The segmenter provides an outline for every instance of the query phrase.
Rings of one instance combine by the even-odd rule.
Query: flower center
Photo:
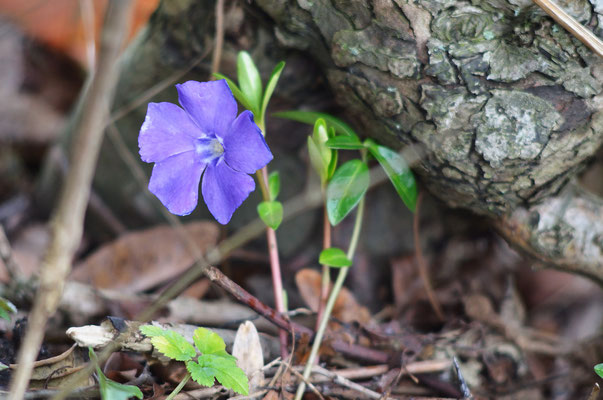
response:
[[[196,152],[200,158],[204,163],[208,163],[220,157],[224,153],[224,149],[222,145],[218,139],[214,137],[207,137],[205,138],[197,139],[195,148]]]

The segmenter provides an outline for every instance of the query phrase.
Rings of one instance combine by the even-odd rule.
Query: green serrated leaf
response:
[[[278,171],[274,171],[269,174],[268,181],[268,185],[270,200],[276,200],[277,197],[280,192],[280,175]]]
[[[211,368],[203,367],[194,361],[186,361],[186,367],[190,374],[192,379],[199,384],[205,386],[210,387],[214,385],[215,381],[215,371]]]
[[[602,378],[603,378],[603,363],[601,363],[594,366],[594,370],[597,374],[598,375]]]
[[[253,112],[253,108],[252,104],[246,97],[241,90],[236,84],[236,83],[226,76],[219,73],[212,74],[217,78],[226,80],[227,83],[236,100],[240,102],[243,107]]]
[[[356,137],[348,136],[337,136],[332,138],[331,138],[326,142],[326,146],[332,149],[353,150],[359,150],[364,148],[364,144]]]
[[[113,381],[107,378],[100,369],[96,355],[91,347],[89,347],[89,354],[91,361],[95,364],[95,368],[98,376],[100,392],[102,400],[126,400],[135,397],[141,399],[143,398],[143,394],[139,388],[135,386],[122,384]]]
[[[264,117],[270,99],[272,95],[277,84],[281,74],[285,66],[285,62],[281,61],[275,66],[267,83],[263,96],[260,116]]]
[[[156,349],[167,357],[179,361],[186,361],[196,356],[196,350],[183,336],[174,331],[159,328],[148,325],[144,325],[139,328],[142,333],[151,337],[151,342]]]
[[[279,227],[282,221],[283,217],[283,208],[281,203],[277,201],[265,201],[258,204],[257,209],[259,215],[263,222],[269,227],[275,230]]]
[[[370,139],[367,139],[365,142],[371,154],[375,157],[386,173],[400,197],[407,207],[413,212],[415,211],[417,198],[417,188],[415,178],[405,160],[396,152],[384,146],[379,145]]]
[[[248,379],[245,373],[236,365],[235,361],[221,357],[212,355],[201,355],[198,360],[199,365],[204,368],[210,368],[215,375],[216,379],[225,387],[243,395],[247,395],[249,391]]]
[[[337,169],[327,187],[327,211],[330,223],[334,226],[343,220],[357,205],[368,189],[369,183],[369,175],[368,166],[360,160],[352,160],[347,162]]]
[[[334,267],[348,267],[352,265],[352,261],[349,259],[344,251],[338,248],[328,248],[323,250],[320,254],[319,259],[320,264],[329,266]]]
[[[260,113],[262,101],[262,84],[259,72],[248,52],[240,51],[237,58],[237,73],[239,86],[242,92],[252,105],[251,111],[256,115],[260,116]]]
[[[225,342],[219,335],[214,332],[210,330],[205,328],[199,327],[194,331],[193,336],[193,340],[198,350],[203,354],[212,354],[221,353],[225,352]]]
[[[340,119],[329,114],[312,111],[286,111],[273,114],[274,116],[292,120],[312,125],[314,125],[317,119],[321,118],[325,120],[329,126],[333,126],[338,134],[349,136],[358,136],[352,128],[346,123]]]

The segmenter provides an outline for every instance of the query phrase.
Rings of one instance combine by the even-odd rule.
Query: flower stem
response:
[[[183,389],[185,385],[191,377],[190,373],[187,373],[187,374],[178,385],[170,394],[165,400],[171,400]]]
[[[341,268],[327,302],[318,330],[314,339],[313,345],[303,373],[303,379],[300,384],[296,393],[295,400],[300,400],[305,390],[305,381],[308,381],[313,366],[319,350],[322,339],[326,330],[327,325],[336,300],[345,280],[348,272],[351,267]],[[364,211],[365,198],[363,197],[359,203],[354,225],[354,227],[347,254],[347,258],[351,260],[353,259],[359,239]]]
[[[275,230],[267,226],[267,239],[273,286],[276,310],[283,315],[286,311],[284,303],[282,280],[280,262],[278,251],[278,245]],[[270,201],[269,193],[267,187],[268,177],[267,168],[263,167],[262,169],[257,171],[257,175],[258,181],[262,190],[263,197],[265,201]],[[287,345],[288,341],[287,331],[283,330],[279,330],[279,338],[282,358],[286,359],[288,355]]]
[[[320,297],[319,306],[317,312],[316,330],[318,330],[326,304],[329,293],[330,285],[330,267],[326,265],[322,265],[322,277]],[[329,221],[327,211],[326,202],[325,200],[323,219],[323,249],[331,248],[331,225]]]

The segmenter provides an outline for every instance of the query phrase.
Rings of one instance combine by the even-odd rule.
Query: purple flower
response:
[[[270,162],[273,157],[250,111],[244,111],[237,118],[237,104],[225,80],[204,83],[191,81],[176,86],[181,107],[167,102],[149,104],[145,120],[141,128],[138,141],[142,161],[155,163],[149,183],[149,190],[175,215],[188,215],[194,210],[198,202],[199,185],[203,171],[202,194],[210,212],[222,224],[228,223],[233,213],[255,188],[255,181],[250,175]]]

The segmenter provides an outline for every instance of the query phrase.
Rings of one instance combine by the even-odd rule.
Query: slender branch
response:
[[[418,265],[419,273],[423,282],[428,299],[437,316],[440,321],[444,321],[444,315],[439,302],[436,297],[431,283],[427,263],[426,263],[421,249],[419,225],[420,207],[422,201],[423,193],[420,192],[417,199],[415,213],[413,219],[413,229],[415,253]]]
[[[223,46],[224,38],[224,0],[217,0],[215,9],[216,19],[216,29],[215,34],[214,49],[212,57],[212,74],[219,72],[222,55]]]
[[[72,165],[62,190],[60,199],[52,221],[52,238],[42,266],[39,289],[29,319],[28,328],[20,349],[18,359],[19,367],[12,378],[10,400],[21,400],[27,388],[34,362],[42,342],[48,318],[54,313],[59,302],[66,277],[69,272],[74,254],[82,237],[84,215],[89,196],[91,183],[103,135],[104,120],[107,115],[117,81],[117,60],[128,26],[131,0],[111,0],[108,5],[102,37],[97,67],[93,75],[89,89],[85,95],[81,114],[75,125],[75,135],[72,150]]]
[[[545,12],[588,47],[595,52],[598,56],[603,57],[603,42],[592,32],[581,24],[579,22],[551,0],[533,0],[533,2],[543,9]]]
[[[317,356],[329,319],[335,303],[340,292],[346,277],[351,267],[341,268],[330,295],[318,330],[314,339],[313,345],[303,373],[304,380],[308,380]],[[351,239],[347,254],[348,259],[353,260],[360,234],[364,212],[365,197],[363,196],[359,203]],[[300,400],[305,390],[305,382],[301,381],[295,396],[295,400]]]

